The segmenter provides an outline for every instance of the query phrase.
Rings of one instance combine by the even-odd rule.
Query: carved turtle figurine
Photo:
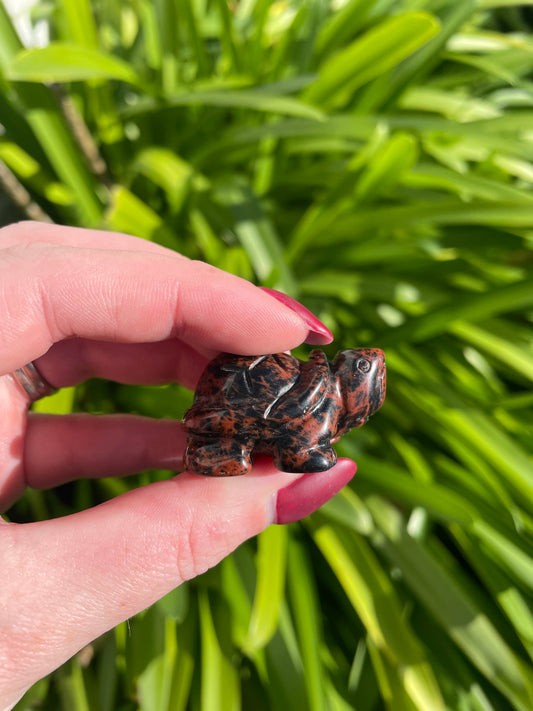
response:
[[[271,454],[277,469],[288,472],[314,472],[327,470],[335,464],[337,457],[331,445],[343,434],[354,428],[362,426],[384,401],[386,386],[385,356],[380,349],[351,349],[339,352],[331,363],[321,350],[313,350],[308,361],[301,361],[286,353],[257,356],[244,356],[222,353],[209,363],[200,379],[192,406],[185,414],[184,424],[188,437],[185,461],[186,471],[209,476],[231,476],[244,474],[251,469],[253,453]]]

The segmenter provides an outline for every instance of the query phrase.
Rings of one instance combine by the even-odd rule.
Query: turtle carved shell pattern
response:
[[[386,389],[385,357],[381,349],[370,348],[341,350],[331,362],[321,350],[314,350],[306,362],[285,353],[257,356],[244,356],[222,353],[209,363],[199,381],[192,406],[185,415],[184,424],[188,439],[184,467],[190,472],[210,476],[231,476],[244,474],[251,469],[254,454],[262,453],[272,456],[276,467],[283,471],[308,473],[327,470],[336,463],[336,454],[331,444],[352,428],[361,427],[383,403]]]

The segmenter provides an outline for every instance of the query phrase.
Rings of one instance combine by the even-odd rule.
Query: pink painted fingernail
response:
[[[331,498],[351,480],[356,471],[356,464],[350,459],[340,459],[334,467],[324,472],[306,474],[277,492],[276,507],[276,524],[283,524],[291,523],[311,514]]]
[[[308,309],[300,303],[291,297],[279,291],[264,287],[259,287],[264,291],[299,315],[309,328],[309,333],[305,343],[312,345],[324,345],[333,342],[333,335],[329,329]]]

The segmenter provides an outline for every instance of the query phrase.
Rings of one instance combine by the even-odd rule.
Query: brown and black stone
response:
[[[188,435],[185,463],[186,471],[209,476],[231,476],[244,474],[250,470],[254,454],[262,453],[272,456],[276,467],[283,471],[304,473],[323,471],[333,466],[337,457],[332,445],[343,434],[354,428],[361,427],[384,402],[386,387],[385,357],[381,350],[370,348],[342,350],[331,362],[321,350],[313,350],[308,361],[301,361],[286,353],[257,356],[244,356],[222,353],[208,364],[199,382],[192,407],[185,413],[184,426]]]

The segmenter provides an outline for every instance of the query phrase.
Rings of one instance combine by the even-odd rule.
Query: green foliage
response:
[[[348,0],[334,5],[326,0],[245,1],[51,0],[38,9],[50,24],[52,44],[44,49],[23,49],[0,2],[0,161],[27,191],[30,201],[56,222],[125,230],[293,295],[313,309],[336,334],[335,348],[363,345],[384,346],[388,356],[388,396],[382,411],[362,430],[342,439],[339,452],[357,459],[360,471],[353,484],[303,523],[263,533],[211,571],[100,640],[30,692],[17,708],[82,709],[162,711],[210,709],[408,711],[527,711],[533,707],[533,395],[533,259],[533,118],[531,14],[506,0]],[[178,387],[136,388],[93,382],[39,404],[53,410],[131,411],[153,416],[180,416],[191,397]],[[67,513],[168,473],[150,472],[128,480],[82,482],[57,492],[29,492],[12,512],[20,520]]]

